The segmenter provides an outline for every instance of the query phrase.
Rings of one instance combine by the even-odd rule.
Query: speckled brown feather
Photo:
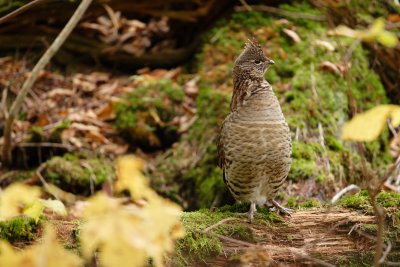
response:
[[[233,196],[240,201],[254,203],[261,205],[272,200],[283,183],[289,171],[291,163],[291,139],[289,129],[281,110],[279,103],[268,82],[262,76],[272,61],[265,57],[259,45],[252,42],[247,44],[244,50],[235,62],[234,72],[233,70],[234,88],[231,103],[231,112],[226,118],[221,128],[221,132],[217,142],[219,165],[223,170],[225,182]],[[259,63],[260,59],[263,63]]]

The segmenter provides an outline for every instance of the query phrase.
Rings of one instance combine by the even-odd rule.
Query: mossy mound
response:
[[[178,85],[167,79],[161,79],[155,82],[147,82],[139,86],[133,91],[127,94],[115,104],[116,116],[115,126],[118,130],[122,131],[127,140],[131,142],[132,145],[140,147],[147,150],[153,150],[168,147],[179,138],[176,118],[183,114],[182,105],[185,96],[182,88]]]
[[[37,232],[39,224],[35,222],[35,220],[31,218],[24,216],[20,216],[4,221],[0,221],[0,239],[4,239],[10,242],[23,241],[30,241],[34,240],[37,236]]]
[[[320,182],[331,176],[344,176],[349,180],[353,175],[345,159],[344,153],[353,159],[358,157],[340,139],[341,126],[348,120],[354,110],[361,111],[388,101],[382,84],[377,74],[370,70],[367,51],[360,45],[355,46],[349,62],[342,61],[343,56],[353,44],[353,40],[328,35],[328,26],[320,22],[301,19],[278,20],[267,14],[253,11],[234,12],[231,17],[218,23],[208,36],[213,36],[213,42],[206,44],[200,57],[203,80],[219,90],[231,90],[232,86],[230,72],[234,58],[242,49],[244,41],[253,34],[265,49],[267,55],[277,63],[267,71],[266,78],[271,84],[280,101],[293,135],[293,164],[288,178],[294,181],[316,178]],[[376,167],[385,164],[390,160],[383,145],[378,141],[367,145],[367,157]],[[291,5],[280,5],[284,10],[314,14],[320,14],[320,11],[304,2]],[[323,66],[327,61],[340,67],[342,63],[347,66],[342,73],[334,73]],[[298,43],[285,34],[285,29],[293,29],[302,40]],[[335,51],[328,51],[318,43],[325,41],[335,47]],[[219,74],[218,78],[209,74]],[[351,160],[352,164],[358,160]],[[351,172],[342,173],[347,170]]]
[[[382,170],[391,159],[385,144],[387,133],[379,140],[366,145],[365,155],[361,155],[349,144],[343,142],[340,138],[342,125],[356,112],[366,110],[378,104],[388,102],[384,88],[378,76],[370,68],[367,51],[359,44],[354,44],[354,40],[328,35],[329,27],[324,23],[305,19],[285,20],[272,17],[270,14],[253,11],[236,11],[228,18],[222,19],[203,37],[204,45],[197,56],[201,88],[197,99],[198,119],[188,134],[174,147],[174,151],[168,151],[160,157],[156,166],[159,171],[155,174],[150,174],[158,184],[157,188],[174,188],[174,196],[187,207],[194,208],[223,204],[228,200],[220,171],[215,165],[217,156],[214,142],[223,119],[229,112],[228,106],[232,88],[231,72],[235,58],[241,51],[247,38],[255,36],[264,48],[267,56],[275,60],[276,64],[267,71],[266,78],[272,85],[281,105],[291,130],[293,139],[293,163],[288,178],[295,183],[300,181],[315,180],[319,190],[311,195],[324,201],[333,195],[332,186],[342,186],[347,183],[361,184],[365,182],[361,174],[363,157],[367,159],[366,166],[372,169]],[[305,2],[279,6],[284,10],[316,14],[322,13]],[[284,32],[286,28],[296,32],[302,41],[296,42]],[[326,66],[327,62],[336,66],[341,72],[334,72]],[[334,47],[333,52],[322,45],[321,41],[326,42]],[[350,50],[351,54],[348,61],[343,58]],[[337,182],[341,176],[341,185]]]
[[[361,210],[371,210],[372,208],[370,202],[370,198],[367,190],[363,190],[355,194],[343,198],[340,203],[343,207]],[[395,192],[380,192],[377,197],[377,203],[384,208],[400,208],[400,194]]]
[[[46,166],[42,173],[46,181],[55,185],[66,191],[78,194],[89,195],[92,190],[98,190],[104,182],[108,180],[110,181],[114,179],[115,175],[113,164],[110,160],[103,158],[86,158],[71,154],[66,154],[62,157],[54,157],[46,162]]]

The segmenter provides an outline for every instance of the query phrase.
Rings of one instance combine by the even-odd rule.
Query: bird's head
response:
[[[234,71],[237,73],[247,74],[251,77],[258,78],[263,78],[264,74],[270,65],[274,64],[274,61],[266,57],[259,43],[254,39],[248,41],[245,46],[244,50],[242,52],[235,61],[234,66]]]

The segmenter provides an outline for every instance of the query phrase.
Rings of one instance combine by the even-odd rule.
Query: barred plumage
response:
[[[250,221],[256,209],[255,204],[262,205],[269,203],[288,214],[288,209],[282,207],[273,199],[285,180],[291,166],[291,139],[289,129],[282,112],[279,103],[269,83],[263,79],[264,74],[270,64],[275,63],[265,56],[259,44],[254,41],[246,44],[245,49],[235,62],[233,75],[234,87],[231,105],[231,112],[224,121],[218,141],[219,165],[223,170],[225,183],[236,200],[251,203],[249,214]]]

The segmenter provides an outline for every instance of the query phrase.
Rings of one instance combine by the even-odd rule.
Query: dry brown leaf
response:
[[[89,131],[98,132],[100,131],[99,127],[92,125],[88,125],[80,123],[73,122],[75,123],[72,123],[70,128],[76,129],[82,131]]]
[[[100,152],[103,153],[117,155],[122,155],[127,153],[129,146],[128,144],[118,144],[113,143],[104,145],[100,148]]]
[[[115,118],[115,114],[112,102],[109,102],[105,104],[96,109],[95,112],[97,116],[97,118],[104,121],[106,120],[110,120]]]
[[[284,28],[283,31],[286,35],[290,37],[295,43],[300,43],[301,41],[301,40],[298,34],[293,30],[288,29]]]
[[[38,117],[38,118],[35,125],[42,127],[47,125],[51,122],[50,121],[48,114],[40,114]]]
[[[187,82],[184,86],[184,90],[185,94],[193,98],[197,96],[199,89],[197,83],[199,79],[199,76],[195,76],[195,77]]]
[[[53,98],[59,96],[65,97],[66,96],[73,96],[75,92],[74,91],[70,89],[60,88],[56,88],[54,89],[53,89],[44,95],[44,98],[48,98],[46,97]]]
[[[95,131],[88,131],[87,133],[86,131],[85,138],[86,138],[95,143],[99,143],[104,144],[110,143],[110,141],[104,136],[99,132]]]
[[[329,71],[340,76],[342,76],[342,72],[341,71],[337,65],[333,63],[328,61],[325,61],[321,63],[320,66],[321,69]]]
[[[396,23],[400,22],[400,15],[398,14],[391,14],[387,17],[387,21],[388,21],[392,23]]]

